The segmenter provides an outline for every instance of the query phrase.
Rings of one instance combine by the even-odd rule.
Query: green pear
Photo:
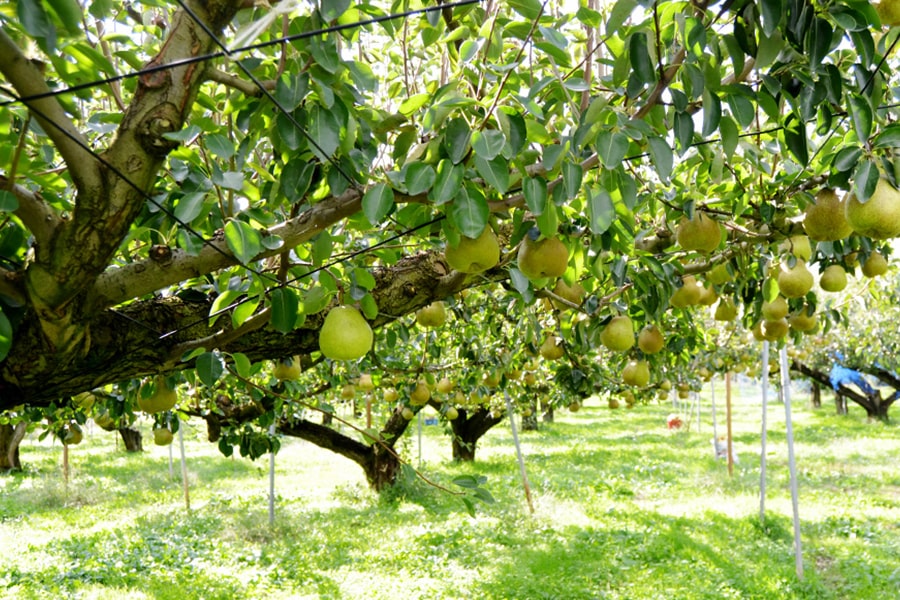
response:
[[[302,371],[299,356],[296,355],[291,358],[284,358],[276,360],[273,370],[273,376],[280,381],[286,381],[284,380],[294,381],[298,379]]]
[[[836,264],[832,264],[825,268],[821,275],[819,284],[824,291],[833,292],[842,291],[847,285],[847,274],[843,266]]]
[[[853,231],[846,218],[844,203],[832,189],[823,189],[816,195],[814,203],[806,208],[803,224],[805,232],[812,240],[821,241],[836,241],[848,237]]]
[[[417,324],[423,327],[431,328],[440,327],[446,322],[447,314],[444,301],[436,301],[420,309],[416,313],[416,320]]]
[[[709,254],[719,246],[722,236],[719,224],[716,220],[708,217],[704,212],[694,212],[693,219],[682,217],[676,228],[675,234],[677,242],[684,250],[693,251]]]
[[[623,352],[628,350],[634,346],[635,339],[632,321],[627,315],[618,315],[609,321],[600,335],[600,342],[608,349],[615,352]]]
[[[568,249],[558,238],[545,238],[534,242],[527,234],[519,247],[517,258],[518,269],[531,280],[559,277],[564,274],[568,265]]]
[[[332,360],[354,360],[362,357],[371,349],[374,337],[372,330],[368,323],[358,310],[350,306],[338,306],[329,311],[319,332],[319,347],[323,355]]]
[[[808,269],[805,262],[797,260],[794,266],[790,267],[783,263],[777,277],[778,285],[782,295],[788,298],[798,298],[806,295],[810,290],[815,282],[812,274]]]
[[[458,245],[454,247],[449,245],[445,248],[445,259],[451,268],[459,272],[471,274],[483,272],[495,266],[500,261],[500,248],[496,237],[490,227],[486,227],[478,238],[469,238],[462,235]]]
[[[883,177],[878,180],[875,190],[870,198],[864,203],[859,201],[855,193],[851,193],[845,207],[845,214],[847,221],[855,232],[873,239],[888,239],[900,236],[900,192]]]
[[[647,354],[654,354],[660,352],[666,344],[663,336],[659,329],[656,325],[651,324],[644,327],[639,333],[637,342],[640,350]]]
[[[872,278],[886,273],[888,269],[888,262],[882,254],[878,252],[872,252],[863,264],[861,271],[867,277]]]

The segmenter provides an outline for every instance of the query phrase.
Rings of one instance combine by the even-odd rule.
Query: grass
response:
[[[425,427],[422,442],[425,473],[445,485],[461,474],[481,474],[497,501],[469,517],[459,500],[412,477],[381,497],[367,490],[361,469],[346,460],[297,440],[286,440],[276,460],[276,522],[269,526],[267,508],[268,462],[222,458],[197,425],[185,428],[191,509],[185,510],[177,452],[173,477],[169,476],[168,449],[152,446],[138,456],[116,450],[114,437],[96,428],[70,455],[71,475],[68,487],[62,482],[60,446],[29,439],[21,449],[26,471],[0,477],[0,546],[6,550],[0,565],[0,598],[348,598],[631,599],[808,598],[813,600],[900,597],[900,474],[895,467],[900,445],[897,426],[866,423],[862,410],[840,418],[830,408],[808,409],[801,393],[794,406],[805,574],[801,582],[795,575],[783,405],[770,405],[766,520],[759,520],[759,400],[750,388],[734,398],[734,440],[739,459],[732,478],[713,456],[707,399],[700,431],[668,432],[664,425],[669,404],[611,411],[591,400],[578,413],[560,412],[556,422],[521,436],[536,512],[530,516],[518,472],[510,429],[504,423],[483,438],[475,465],[451,464],[449,442],[438,427]],[[417,458],[418,442],[414,436],[400,442],[405,456]],[[717,389],[719,429],[724,430],[723,392]]]

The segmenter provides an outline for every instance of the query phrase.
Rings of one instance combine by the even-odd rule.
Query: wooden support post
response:
[[[518,463],[525,493],[527,503],[531,514],[534,514],[534,507],[532,499],[531,491],[519,440],[512,403],[508,392],[504,392],[506,402],[506,406],[517,456]]]

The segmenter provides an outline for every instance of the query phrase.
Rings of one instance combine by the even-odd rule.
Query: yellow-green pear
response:
[[[600,342],[608,349],[615,352],[623,352],[628,350],[634,346],[635,339],[632,321],[627,315],[618,315],[610,320],[600,334]]]
[[[787,302],[784,297],[779,295],[771,302],[765,301],[763,302],[761,311],[764,319],[772,321],[786,317],[788,313],[789,309]]]
[[[448,377],[444,377],[436,383],[436,390],[442,394],[446,394],[450,392],[454,389],[455,385]]]
[[[876,11],[883,26],[892,27],[900,25],[900,3],[896,0],[881,0],[880,2],[873,4]]]
[[[872,252],[863,264],[861,270],[864,276],[871,278],[882,275],[888,271],[888,262],[882,254],[878,252]]]
[[[715,285],[722,285],[733,280],[733,274],[729,271],[727,263],[720,263],[711,269],[707,275],[707,281]]]
[[[420,309],[416,313],[416,321],[419,326],[430,328],[440,327],[446,322],[447,314],[444,301],[436,301]]]
[[[459,272],[472,274],[483,272],[495,266],[500,261],[500,250],[498,240],[489,226],[484,229],[478,238],[470,238],[462,236],[457,246],[448,245],[445,249],[445,259],[451,268]]]
[[[353,398],[356,394],[356,389],[354,385],[350,384],[346,384],[342,386],[340,394],[341,398],[348,400]]]
[[[425,405],[431,397],[430,389],[426,382],[419,380],[410,395],[410,402],[412,405],[419,406]]]
[[[625,384],[637,387],[644,387],[649,383],[650,375],[649,364],[644,360],[630,361],[625,367],[622,372],[622,379]]]
[[[847,284],[847,275],[843,266],[836,264],[832,264],[825,268],[821,275],[819,284],[822,289],[829,292],[839,292],[846,288]]]
[[[274,361],[274,365],[272,373],[274,377],[280,381],[288,380],[293,381],[297,380],[300,376],[302,369],[299,356],[295,356],[288,358],[281,358]]]
[[[556,335],[548,335],[544,340],[540,348],[540,353],[543,358],[547,360],[556,360],[562,357],[564,353],[562,346],[558,342]]]
[[[900,236],[900,192],[886,178],[880,177],[872,196],[864,203],[859,201],[854,192],[850,194],[845,207],[845,213],[848,223],[856,233],[875,239],[888,239]]]
[[[794,266],[790,267],[785,263],[782,264],[777,277],[778,286],[781,294],[788,298],[798,298],[806,295],[810,290],[814,283],[814,278],[812,274],[808,269],[805,262],[797,260]]]
[[[682,308],[698,304],[703,294],[703,290],[693,275],[687,275],[682,278],[682,286],[675,290],[669,300],[670,305],[676,308]]]
[[[177,402],[177,394],[175,390],[169,386],[164,376],[156,376],[156,388],[153,393],[149,398],[145,399],[138,397],[138,405],[140,409],[149,414],[167,411],[173,408]]]
[[[677,242],[684,250],[701,252],[707,254],[718,248],[722,237],[719,222],[709,217],[704,213],[699,211],[694,213],[693,219],[689,219],[685,216],[680,219],[675,232]]]
[[[355,360],[365,355],[372,347],[374,336],[370,325],[356,308],[349,306],[338,306],[329,311],[319,332],[319,347],[323,355],[332,360]]]
[[[700,288],[701,292],[698,304],[704,306],[710,306],[716,303],[718,296],[714,288],[711,284],[705,286],[697,284]]]
[[[572,285],[568,285],[563,279],[558,279],[554,288],[553,293],[563,299],[577,306],[581,305],[586,291],[580,282],[576,282]],[[568,306],[554,299],[552,304],[558,309],[570,308]]]
[[[826,188],[817,193],[814,203],[806,208],[803,224],[804,229],[810,239],[818,241],[836,241],[848,237],[853,231],[846,218],[844,202],[833,190]]]
[[[173,435],[172,431],[166,428],[161,428],[153,430],[154,440],[155,445],[164,446],[171,444],[173,440]]]
[[[808,308],[809,307],[805,306],[798,311],[791,314],[788,319],[788,322],[791,329],[805,333],[815,330],[818,324],[818,318],[816,313],[814,311],[811,315]]]
[[[389,387],[384,390],[383,394],[383,398],[385,402],[391,403],[395,402],[399,398],[399,394],[395,388]]]
[[[367,392],[373,390],[375,386],[373,379],[371,375],[367,373],[361,374],[357,383],[357,387],[362,390]]]
[[[738,309],[731,297],[722,297],[719,301],[714,314],[714,320],[719,321],[732,321],[738,316]]]
[[[444,417],[448,420],[453,420],[457,419],[459,415],[458,410],[454,407],[451,406],[446,408],[444,412]]]
[[[531,280],[536,280],[547,278],[560,277],[565,273],[568,263],[568,249],[558,238],[546,238],[534,241],[527,234],[519,247],[517,258],[518,269]]]
[[[793,235],[782,242],[779,248],[781,252],[792,255],[805,262],[810,260],[812,253],[812,246],[809,237],[805,235]]]
[[[402,407],[401,414],[402,418],[408,421],[412,420],[415,416],[416,413],[409,407]]]
[[[665,340],[657,325],[649,324],[642,329],[638,336],[638,347],[646,354],[654,354],[660,352],[665,345]]]
[[[770,341],[776,341],[784,337],[788,332],[790,327],[786,318],[782,318],[777,320],[763,320],[761,326],[761,332],[765,340]]]

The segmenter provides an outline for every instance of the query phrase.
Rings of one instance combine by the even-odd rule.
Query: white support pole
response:
[[[268,507],[269,523],[270,527],[274,526],[275,514],[275,451],[270,452],[269,469],[269,503]],[[275,436],[275,424],[270,424],[269,431],[270,436]]]
[[[718,447],[718,438],[717,429],[716,410],[715,387],[715,379],[711,377],[710,382],[711,404],[711,412],[713,429],[714,451],[717,457]]]
[[[800,530],[798,486],[791,412],[790,381],[786,348],[782,347],[781,352],[781,381],[786,420],[786,435],[787,439],[793,516],[795,557],[796,571],[798,579],[803,580],[803,563]]]
[[[729,476],[733,476],[734,464],[733,442],[732,421],[731,388],[731,375],[728,371],[725,375],[726,393],[726,456],[727,468]]]
[[[173,447],[172,449],[173,444],[169,443],[168,446],[168,457],[169,475],[170,479],[174,479],[173,455]]]
[[[423,425],[423,417],[421,409],[417,414],[418,436],[418,465],[421,469],[423,464],[422,459],[422,447]]]
[[[760,475],[760,521],[764,524],[765,518],[766,480],[767,454],[767,413],[768,391],[769,369],[769,341],[763,341],[762,352],[762,378],[761,383],[762,405],[761,432]]]
[[[696,394],[696,406],[697,428],[697,432],[700,433],[701,427],[701,407],[702,403],[701,399],[700,394]]]
[[[190,512],[190,503],[188,479],[186,463],[184,441],[183,436],[184,422],[179,423],[178,433],[181,458],[181,466],[183,485],[184,495],[186,510]]]
[[[532,499],[530,486],[521,449],[511,400],[508,392],[504,392],[506,404],[507,412],[509,419],[519,467],[527,502],[529,507],[530,513],[534,514],[534,508]]]

